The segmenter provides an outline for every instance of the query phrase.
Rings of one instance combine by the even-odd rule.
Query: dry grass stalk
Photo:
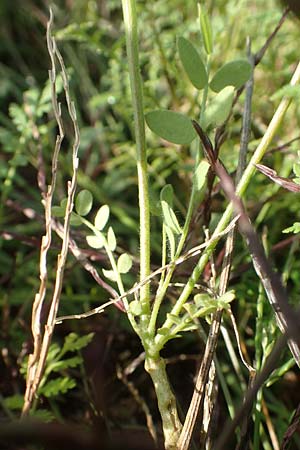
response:
[[[52,94],[52,100],[55,116],[58,126],[59,132],[57,136],[52,162],[52,179],[47,191],[43,196],[43,202],[45,210],[45,221],[46,232],[42,239],[40,254],[40,286],[39,291],[35,297],[32,312],[32,331],[34,342],[34,346],[33,353],[29,356],[27,374],[26,389],[22,414],[23,416],[27,415],[36,396],[39,385],[43,375],[48,351],[54,330],[58,307],[62,288],[64,269],[68,253],[69,241],[70,222],[77,182],[79,135],[79,131],[74,104],[70,98],[68,78],[65,66],[61,55],[51,34],[53,18],[52,10],[50,8],[50,17],[47,27],[47,41],[48,49],[51,60],[51,69],[49,72]],[[58,159],[62,141],[64,137],[64,129],[61,114],[61,107],[57,100],[56,89],[56,63],[57,59],[59,64],[63,81],[65,96],[69,114],[74,128],[74,141],[72,151],[72,157],[73,173],[71,181],[68,181],[66,213],[65,211],[63,236],[61,250],[57,260],[56,277],[48,317],[44,329],[42,329],[41,318],[41,313],[47,290],[47,254],[51,244],[52,229],[51,224],[52,219],[51,212],[53,195],[55,190]]]

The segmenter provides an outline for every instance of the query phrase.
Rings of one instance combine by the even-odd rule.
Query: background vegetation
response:
[[[0,231],[1,370],[0,395],[1,416],[4,420],[18,418],[22,407],[26,356],[32,349],[31,322],[32,301],[39,285],[39,248],[44,225],[40,188],[46,181],[37,177],[42,163],[48,179],[56,134],[48,79],[49,59],[45,38],[49,10],[46,1],[5,1],[0,4],[0,147]],[[53,7],[55,18],[55,38],[64,58],[70,80],[71,93],[76,105],[81,134],[78,188],[93,192],[95,210],[107,203],[111,210],[110,222],[118,238],[117,254],[128,252],[133,258],[133,268],[126,278],[126,290],[131,287],[138,269],[138,238],[137,182],[132,111],[121,6],[119,1],[56,1]],[[57,326],[49,358],[48,371],[32,414],[46,421],[73,422],[89,426],[96,425],[107,432],[121,429],[128,440],[154,425],[159,428],[159,417],[151,383],[143,369],[140,341],[129,326],[126,316],[117,308],[109,306],[103,314],[77,321],[66,321]],[[177,53],[176,36],[184,36],[200,46],[195,0],[158,0],[154,2],[138,1],[141,75],[143,79],[145,111],[166,108],[186,113],[191,117],[197,113],[195,91],[188,82]],[[255,71],[249,154],[255,150],[284,92],[293,97],[294,101],[277,136],[263,162],[284,177],[296,177],[293,168],[299,157],[299,90],[286,88],[298,59],[299,21],[289,15]],[[300,283],[299,239],[297,234],[282,234],[283,230],[299,220],[299,194],[282,189],[257,172],[247,193],[246,206],[272,260],[283,277],[292,301],[298,302]],[[238,235],[235,245],[230,285],[236,292],[236,299],[232,306],[245,359],[258,368],[262,365],[279,333],[273,315],[253,268],[243,240]],[[206,1],[212,20],[215,48],[212,71],[225,62],[246,55],[246,37],[251,37],[253,54],[259,50],[276,26],[282,14],[282,7],[275,0]],[[287,348],[278,363],[278,371],[273,373],[259,396],[253,415],[255,424],[251,433],[251,448],[278,449],[299,402],[299,372]],[[190,192],[193,157],[188,147],[174,145],[160,139],[147,129],[150,193],[154,211],[162,186],[171,182],[175,193],[175,208],[180,223],[185,216]],[[184,416],[193,388],[193,377],[204,348],[200,333],[189,332],[165,347],[171,383]],[[220,423],[232,416],[242,401],[249,375],[240,358],[228,353],[228,346],[220,338],[217,351],[219,380],[214,435]],[[109,300],[109,296],[70,253],[67,263],[59,315],[75,314],[90,310]],[[233,174],[238,163],[243,96],[235,108],[220,155],[229,172]],[[58,184],[55,201],[57,206],[66,195],[66,182],[71,176],[69,148],[72,138],[71,123],[66,119],[66,135],[59,161]],[[106,255],[87,246],[83,229],[73,227],[72,235],[86,257],[99,269],[109,267]],[[161,217],[152,214],[152,270],[161,266]],[[206,219],[200,207],[194,218],[188,244],[188,249],[204,241],[203,226]],[[212,231],[228,202],[217,187],[213,196],[210,226]],[[49,262],[49,283],[53,282],[59,237],[54,236]],[[224,249],[220,246],[213,257],[217,279],[220,272]],[[236,355],[238,351],[234,333],[229,320],[225,317],[224,324]],[[192,268],[187,262],[177,271],[177,282],[183,281]],[[300,448],[300,437],[295,433],[291,448]],[[210,280],[209,266],[200,281],[205,285]],[[169,302],[174,301],[177,292],[175,285],[169,293]],[[231,444],[234,449],[236,436]]]

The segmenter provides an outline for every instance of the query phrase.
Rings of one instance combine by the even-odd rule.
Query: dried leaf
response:
[[[262,173],[268,177],[273,181],[281,186],[286,189],[293,192],[300,192],[300,185],[289,179],[282,177],[278,176],[276,171],[266,166],[259,164],[255,164],[255,167]]]

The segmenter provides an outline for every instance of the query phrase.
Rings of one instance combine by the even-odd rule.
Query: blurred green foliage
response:
[[[10,383],[13,371],[18,370],[31,338],[30,325],[31,304],[39,285],[38,272],[40,239],[43,233],[43,211],[39,186],[44,188],[49,181],[51,158],[56,138],[47,78],[50,65],[45,40],[45,29],[48,16],[47,1],[13,1],[3,0],[0,5],[0,197],[0,298],[2,314],[0,346],[8,351],[10,363],[2,362],[1,395],[9,397],[19,394],[24,382],[17,376],[17,383]],[[95,213],[101,205],[110,205],[110,222],[118,238],[118,254],[129,252],[136,264],[138,252],[137,180],[135,162],[133,123],[120,1],[82,0],[68,2],[61,0],[53,5],[55,20],[55,36],[68,68],[72,95],[75,101],[81,130],[79,188],[88,190],[93,194]],[[188,80],[180,63],[176,43],[178,35],[191,40],[200,53],[203,46],[199,39],[196,4],[191,0],[158,0],[154,3],[138,1],[141,73],[144,84],[145,113],[155,109],[169,109],[197,118],[199,111],[197,94]],[[286,243],[282,231],[300,220],[298,194],[287,192],[258,172],[247,193],[247,209],[259,231],[267,234],[270,256],[283,274],[292,300],[296,302],[300,287],[300,264],[298,238]],[[210,1],[206,5],[212,17],[215,55],[212,68],[214,72],[225,62],[246,57],[246,36],[251,38],[252,51],[256,52],[272,32],[282,13],[280,6],[273,0]],[[255,70],[252,129],[249,151],[253,151],[268,124],[283,92],[299,100],[299,88],[289,90],[286,86],[298,57],[299,23],[289,17],[270,46],[260,65]],[[159,200],[159,192],[169,182],[174,188],[174,206],[179,222],[185,216],[191,185],[191,169],[195,149],[171,144],[159,139],[148,129],[147,134],[151,201],[154,212]],[[242,240],[236,239],[231,286],[235,288],[236,296],[233,307],[241,337],[251,359],[255,352],[256,302],[259,295],[259,284]],[[61,306],[61,314],[74,314],[97,306],[108,299],[108,294],[95,284],[71,255],[67,263]],[[285,177],[292,176],[293,165],[298,162],[300,109],[297,100],[289,110],[280,134],[273,143],[274,148],[283,146],[280,150],[268,152],[264,163]],[[232,174],[237,164],[240,137],[242,102],[235,107],[220,157]],[[60,158],[56,204],[66,197],[66,182],[71,175],[69,148],[73,137],[64,106],[62,112],[66,117],[66,137]],[[220,341],[220,361],[234,405],[241,401],[244,394]],[[265,353],[277,333],[269,306],[265,304],[260,326],[264,333],[261,344]],[[274,427],[279,430],[281,438],[290,416],[280,413],[271,386],[265,399],[273,415]],[[160,264],[161,218],[153,213],[152,258],[153,268]],[[221,194],[216,194],[213,200],[211,227],[218,221],[226,203]],[[54,235],[53,250],[49,256],[49,286],[53,283],[54,271],[59,238]],[[203,241],[202,222],[195,219],[189,247]],[[128,334],[120,311],[112,310],[107,313],[115,325]],[[99,269],[107,267],[106,255],[100,251],[90,253]],[[83,231],[74,229],[74,236],[81,248],[88,249]],[[290,413],[296,406],[290,396],[285,405]],[[291,371],[288,352],[281,366]],[[283,379],[283,370],[275,374],[270,382]],[[191,343],[188,336],[180,348],[184,352]],[[67,334],[74,325],[70,324],[61,334]],[[8,402],[2,411],[14,409]],[[38,178],[38,173],[45,175],[45,179]],[[290,145],[282,145],[294,139]]]

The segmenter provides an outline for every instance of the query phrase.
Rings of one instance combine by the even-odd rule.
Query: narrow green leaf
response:
[[[107,235],[107,240],[108,246],[111,251],[115,251],[117,243],[114,231],[113,231],[112,227],[109,227]]]
[[[198,10],[200,25],[200,29],[202,34],[205,50],[208,55],[212,54],[213,48],[212,28],[211,25],[210,20],[206,11],[203,5],[198,4]]]
[[[100,207],[95,217],[94,224],[96,228],[100,231],[105,227],[109,218],[110,210],[108,205],[104,205]]]
[[[198,328],[197,324],[189,322],[187,322],[185,326],[182,328],[181,326],[181,332],[184,332],[193,331],[197,329],[198,329]]]
[[[203,161],[200,161],[195,171],[194,176],[194,184],[196,191],[200,191],[204,185],[206,180],[206,176],[209,168],[210,167],[209,163],[205,160],[201,160]]]
[[[86,190],[81,190],[83,191],[80,191],[76,198],[75,203],[75,208],[77,213],[82,216],[86,216],[90,211],[92,207],[93,201],[93,197],[90,191]]]
[[[228,86],[218,93],[209,104],[205,112],[204,118],[204,122],[201,126],[206,130],[210,126],[215,127],[219,126],[224,123],[228,116],[231,110],[233,100],[234,90],[234,86]]]
[[[299,163],[295,163],[293,166],[293,170],[294,174],[298,177],[300,177],[300,165]]]
[[[218,70],[210,82],[210,87],[214,92],[219,92],[227,86],[233,86],[237,89],[247,82],[250,77],[252,69],[251,64],[246,60],[235,60],[227,63]]]
[[[171,184],[167,184],[161,189],[160,196],[160,200],[162,201],[166,201],[169,205],[169,206],[173,207],[173,202],[174,192],[173,188]]]
[[[102,269],[102,271],[105,277],[114,282],[118,281],[117,280],[117,278],[115,272],[112,270],[110,270]]]
[[[123,254],[122,253],[118,259],[117,265],[118,271],[119,273],[123,274],[128,273],[132,266],[132,258],[126,253]]]
[[[172,208],[173,202],[173,190],[172,186],[168,184],[162,188],[160,195],[160,199],[163,216],[163,220],[165,225],[171,229],[173,233],[177,234],[175,235],[181,234],[182,231],[177,219],[177,218]]]
[[[217,305],[212,305],[210,306],[204,307],[199,309],[193,316],[194,320],[196,318],[205,317],[210,315],[216,311],[217,309]]]
[[[177,43],[180,59],[183,66],[188,77],[193,85],[198,89],[203,89],[207,85],[208,79],[207,72],[204,64],[199,54],[193,44],[188,40],[182,37],[179,37]]]
[[[175,237],[173,232],[169,227],[164,224],[165,232],[166,232],[169,244],[169,248],[170,260],[173,260],[175,256],[176,248],[176,244]]]
[[[196,138],[196,133],[193,127],[190,119],[186,116],[182,114],[175,112],[167,110],[157,110],[148,113],[144,116],[147,124],[151,130],[159,136],[173,143],[181,145],[189,144]]]
[[[182,231],[177,219],[177,218],[173,210],[168,204],[167,202],[163,201],[161,203],[163,215],[164,223],[177,235],[181,234]]]
[[[89,246],[95,249],[99,249],[103,247],[105,243],[105,239],[104,235],[97,236],[95,235],[88,235],[87,237],[86,235],[86,240]]]
[[[183,320],[183,319],[177,316],[170,313],[167,313],[167,320],[169,320],[173,322],[173,323],[177,325],[181,325]]]
[[[294,358],[290,358],[288,361],[273,371],[271,375],[266,384],[267,387],[269,387],[274,383],[280,379],[282,379],[283,375],[294,366],[295,366],[295,362]]]

